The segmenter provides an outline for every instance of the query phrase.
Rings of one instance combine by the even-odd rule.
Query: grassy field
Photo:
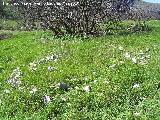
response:
[[[118,120],[160,120],[160,40],[160,21],[151,21],[147,23],[153,27],[153,31],[129,35],[113,35],[95,38],[85,39],[70,37],[66,37],[66,39],[59,39],[51,37],[51,32],[35,31],[30,32],[20,31],[0,31],[0,33],[12,32],[13,36],[12,38],[3,40],[0,41],[0,120],[45,120],[49,119],[56,120]]]

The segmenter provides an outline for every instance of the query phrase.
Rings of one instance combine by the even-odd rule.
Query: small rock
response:
[[[65,83],[60,83],[59,88],[63,90],[68,91],[70,87],[70,86]]]

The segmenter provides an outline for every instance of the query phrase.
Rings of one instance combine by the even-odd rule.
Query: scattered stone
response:
[[[70,87],[68,84],[62,82],[61,84],[60,82],[59,88],[63,90],[68,91]]]

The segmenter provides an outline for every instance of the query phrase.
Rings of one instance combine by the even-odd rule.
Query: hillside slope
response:
[[[160,19],[160,4],[158,3],[152,3],[146,2],[142,0],[135,0],[134,5],[133,5],[135,9],[138,9],[142,11],[144,19],[145,18],[149,18]]]

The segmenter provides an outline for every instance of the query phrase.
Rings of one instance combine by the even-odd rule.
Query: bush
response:
[[[21,21],[10,20],[6,19],[1,19],[0,22],[1,23],[0,26],[0,30],[19,30],[21,25],[17,23]]]
[[[121,20],[121,17],[127,15],[127,14],[130,9],[131,4],[131,0],[128,1],[120,0],[72,0],[68,1],[64,0],[58,1],[59,2],[53,0],[48,3],[48,1],[46,0],[36,1],[38,0],[33,0],[33,2],[28,2],[28,4],[24,4],[25,0],[24,1],[20,0],[16,0],[16,1],[19,5],[16,6],[21,13],[26,27],[29,29],[36,27],[35,23],[40,22],[44,29],[49,29],[54,32],[55,35],[63,35],[67,34],[74,35],[80,35],[84,36],[89,35],[97,35],[104,34],[106,30],[102,29],[101,30],[100,24],[106,23],[114,25],[116,23]],[[39,2],[39,4],[36,3]]]
[[[2,40],[7,39],[12,37],[12,34],[10,33],[11,34],[7,33],[0,33],[0,40]]]

